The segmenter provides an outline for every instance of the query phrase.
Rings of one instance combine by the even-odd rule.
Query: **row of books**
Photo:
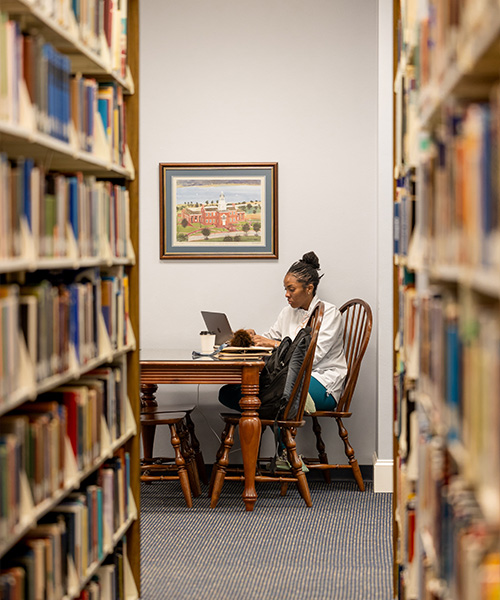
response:
[[[23,34],[19,22],[8,18],[3,11],[0,15],[0,36],[3,51],[0,55],[0,80],[4,83],[0,87],[0,119],[16,123],[21,122],[23,102],[21,84],[25,83],[30,99],[35,109],[36,126],[38,130],[65,142],[69,142],[70,102],[70,88],[71,62],[69,57],[57,51],[52,44],[46,42],[41,34]]]
[[[82,367],[102,353],[102,348],[119,349],[126,346],[130,337],[128,312],[129,306],[128,277],[121,267],[108,272],[100,272],[98,268],[85,269],[75,274],[69,271],[67,280],[62,276],[59,283],[46,280],[28,282],[22,286],[12,284],[0,286],[0,403],[8,398],[21,384],[27,376],[22,367],[22,348],[19,335],[23,335],[27,351],[27,359],[34,374],[34,381],[42,382],[53,375],[68,373],[73,369]],[[101,326],[101,319],[107,332]]]
[[[416,128],[418,123],[417,100],[418,99],[416,79],[416,70],[414,64],[406,64],[402,66],[395,81],[394,90],[396,94],[395,103],[396,120],[395,137],[395,164],[397,167],[396,176],[404,175],[404,169],[416,164],[418,156],[418,137],[416,134]]]
[[[101,55],[108,53],[112,71],[116,72],[125,78],[127,55],[127,0],[71,0],[73,14],[78,25],[79,39],[95,52]],[[103,39],[105,39],[105,49],[103,45]]]
[[[34,368],[36,381],[42,381],[53,375],[68,372],[73,365],[71,360],[76,360],[77,365],[84,365],[99,354],[99,325],[98,320],[101,313],[100,288],[100,281],[94,271],[89,269],[91,280],[83,272],[78,280],[54,285],[46,279],[22,286],[14,284],[7,286],[12,296],[18,297],[20,312],[20,323],[28,351],[30,363]],[[9,343],[9,339],[4,337],[2,329],[0,339],[5,346]]]
[[[95,152],[118,165],[125,166],[126,124],[122,88],[116,83],[97,82],[95,78],[83,76],[79,73],[72,75],[71,62],[69,57],[57,51],[52,44],[46,42],[41,33],[22,32],[18,21],[8,19],[5,13],[0,13],[0,43],[4,50],[0,55],[0,105],[0,120],[32,127],[67,144],[75,144],[78,149],[88,152]],[[99,115],[104,115],[103,124],[105,134],[104,147],[101,151],[98,126]],[[100,102],[110,105],[107,111],[97,109]],[[70,126],[74,127],[76,139],[72,135]]]
[[[425,238],[429,240],[428,258],[431,263],[460,264],[497,268],[500,264],[500,181],[498,176],[500,159],[500,83],[491,89],[491,101],[466,105],[448,104],[443,112],[443,123],[430,140],[428,151],[423,156],[422,194],[426,196],[426,210],[423,214],[422,230]]]
[[[110,253],[116,257],[125,257],[129,251],[129,200],[126,188],[106,181],[97,181],[94,176],[85,176],[80,172],[69,176],[51,173],[47,174],[30,159],[9,160],[5,154],[0,154],[0,167],[4,184],[0,192],[0,230],[5,234],[0,245],[0,257],[8,258],[22,255],[26,250],[22,243],[22,222],[26,223],[36,257],[71,257],[72,246],[76,245],[78,258],[106,256],[105,243],[110,249]]]
[[[71,120],[76,134],[77,146],[80,150],[87,152],[94,152],[117,165],[125,166],[126,140],[126,119],[124,98],[122,87],[115,82],[98,82],[93,78],[83,76],[78,72],[70,80]],[[102,141],[100,137],[101,128],[104,135]],[[103,144],[104,150],[99,146]]]
[[[117,349],[126,345],[130,337],[129,326],[129,313],[130,307],[129,281],[128,276],[124,271],[123,267],[111,267],[103,270],[101,277],[101,296],[102,312],[106,328],[111,344],[112,349]]]
[[[76,134],[77,146],[80,150],[87,152],[93,152],[95,148],[96,137],[95,134],[97,111],[98,84],[95,78],[85,77],[78,73],[70,80],[71,121]]]
[[[47,536],[26,541],[24,553],[20,554],[15,566],[0,570],[0,595],[3,600],[19,600],[23,598],[49,598],[53,600],[60,600],[69,596],[64,591],[67,586],[59,571],[53,567],[61,553],[57,540],[60,535],[55,528],[49,527],[40,527],[38,535]],[[125,579],[126,543],[125,539],[116,547],[114,555],[108,559],[98,569],[78,595],[78,600],[126,600]],[[39,572],[43,568],[43,574]]]
[[[124,166],[127,141],[126,130],[126,119],[125,106],[122,87],[114,82],[101,82],[98,84],[97,103],[97,108],[102,122],[107,143],[111,151],[111,160],[115,164]]]
[[[487,498],[486,515],[490,521],[500,525],[500,499],[496,486],[500,478],[500,441],[497,434],[500,429],[500,409],[497,402],[500,392],[500,319],[495,308],[477,298],[469,291],[464,290],[459,299],[441,290],[435,290],[421,299],[420,360],[421,377],[420,390],[429,398],[438,420],[439,428],[444,432],[451,451],[458,447],[457,455],[464,479],[477,490],[478,496]]]
[[[21,519],[20,505],[37,507],[45,500],[52,497],[71,482],[73,465],[80,473],[92,467],[126,431],[127,396],[126,385],[126,367],[124,363],[117,365],[108,365],[92,371],[75,383],[60,387],[40,396],[36,402],[26,404],[4,416],[0,422],[0,474],[2,484],[0,498],[0,544],[5,542],[14,532]],[[31,496],[22,502],[24,476],[28,482]],[[71,447],[73,458],[68,463],[67,444]]]
[[[60,489],[64,488],[65,466],[65,445],[67,426],[67,407],[63,404],[40,402],[27,407],[24,413],[15,412],[3,417],[0,423],[0,431],[5,449],[2,453],[2,467],[1,474],[3,491],[0,508],[0,541],[4,543],[13,534],[21,516],[20,511],[22,496],[22,478],[25,477],[29,484],[31,495],[30,505],[38,505],[44,500],[51,497]]]
[[[414,18],[412,25],[417,34],[418,60],[420,75],[420,85],[422,86],[442,80],[450,65],[463,64],[470,64],[472,51],[476,44],[489,30],[490,25],[498,23],[495,19],[498,8],[496,1],[484,0],[467,0],[459,3],[454,0],[427,0],[419,4],[418,10],[413,11]]]
[[[417,597],[428,597],[432,590],[439,593],[439,597],[447,597],[462,600],[473,598],[488,600],[497,597],[500,591],[500,549],[494,532],[486,523],[475,493],[458,474],[445,446],[440,445],[422,434],[419,446],[421,464],[417,512],[419,523],[421,552],[418,577],[421,594]]]
[[[74,174],[45,173],[44,169],[29,158],[10,159],[0,152],[0,259],[16,258],[31,253],[35,259],[48,258],[91,258],[108,257],[125,258],[130,254],[129,193],[125,187],[78,172]]]
[[[98,570],[91,580],[80,593],[77,600],[125,600],[128,596],[130,590],[126,587],[128,583],[126,575],[126,557],[127,553],[126,538],[123,539],[116,548],[113,556],[108,559]]]
[[[68,496],[32,528],[14,549],[3,558],[0,574],[0,590],[14,598],[48,598],[60,600],[64,597],[74,597],[81,592],[86,597],[84,590],[93,591],[94,586],[84,583],[92,577],[91,582],[100,582],[105,589],[101,591],[103,600],[122,596],[107,594],[105,590],[123,590],[125,573],[122,549],[125,540],[120,541],[112,556],[103,561],[113,548],[115,536],[130,517],[128,499],[130,482],[128,453],[123,451],[104,464],[88,483]],[[106,563],[115,567],[101,570]],[[19,593],[24,589],[25,595],[16,596],[13,592]],[[105,581],[99,581],[104,574]]]
[[[70,0],[63,2],[59,0],[24,0],[26,4],[43,13],[45,23],[52,21],[54,30],[66,30],[68,41],[74,38],[74,42],[82,43],[92,52],[100,57],[101,62],[109,63],[109,70],[125,76],[127,52],[127,0],[114,1],[110,0]]]
[[[394,203],[394,214],[393,225],[394,229],[393,233],[394,253],[397,256],[407,256],[411,237],[414,230],[415,222],[415,208],[416,204],[415,193],[415,174],[414,169],[410,169],[407,173],[398,178],[396,184],[396,199]]]

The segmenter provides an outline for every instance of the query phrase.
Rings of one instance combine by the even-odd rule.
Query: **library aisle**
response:
[[[395,429],[394,578],[398,598],[467,600],[499,598],[500,590],[500,171],[500,2],[496,0],[424,0],[395,1],[395,178],[394,229],[395,287],[399,309],[395,335]]]
[[[137,242],[136,134],[137,100],[135,92],[137,32],[133,19],[138,1],[84,0],[72,3],[55,0],[13,0],[0,4],[0,598],[139,598],[139,559],[133,549],[139,546],[138,505],[138,355],[136,345],[138,317],[138,277],[135,253]]]

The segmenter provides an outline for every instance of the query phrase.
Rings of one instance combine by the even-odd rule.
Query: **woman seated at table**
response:
[[[312,412],[316,410],[334,410],[342,393],[347,371],[347,367],[343,347],[343,325],[341,313],[333,304],[324,301],[325,311],[318,337],[309,389],[314,406],[309,398],[306,404],[306,412]],[[319,281],[323,275],[319,275],[320,264],[317,255],[313,252],[308,252],[298,261],[292,264],[284,278],[285,297],[289,303],[281,311],[274,325],[266,332],[258,336],[254,330],[248,330],[252,337],[252,343],[257,346],[276,347],[287,336],[293,340],[299,330],[306,325],[310,316],[320,299],[316,294]],[[241,387],[237,385],[226,385],[219,390],[219,401],[225,406],[234,410],[240,410]]]

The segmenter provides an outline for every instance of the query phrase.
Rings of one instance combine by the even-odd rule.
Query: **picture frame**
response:
[[[278,259],[278,163],[159,163],[160,195],[160,259],[188,259],[241,258]]]

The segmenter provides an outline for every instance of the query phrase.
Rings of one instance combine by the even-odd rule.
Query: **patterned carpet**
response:
[[[258,499],[253,513],[245,512],[241,496],[243,488],[239,482],[226,482],[216,510],[210,509],[206,486],[202,495],[194,500],[192,510],[185,506],[178,482],[159,482],[151,485],[141,484],[141,526],[142,600],[170,599],[177,600],[390,600],[392,596],[392,551],[391,512],[392,494],[373,494],[373,485],[367,481],[365,493],[359,492],[355,483],[338,481],[328,486],[321,481],[310,481],[313,508],[307,508],[292,483],[285,498],[279,497],[279,488],[273,484],[261,484],[257,487]]]

